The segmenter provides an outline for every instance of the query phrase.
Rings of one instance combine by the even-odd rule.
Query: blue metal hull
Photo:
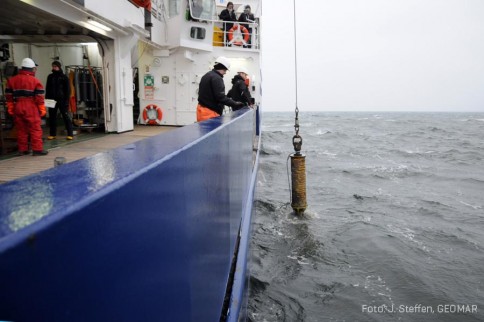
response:
[[[245,316],[247,285],[247,256],[250,233],[250,223],[258,160],[253,164],[254,110],[245,111],[191,125],[21,179],[0,186],[0,320],[23,321],[219,321],[228,284],[232,289],[227,321],[243,320]],[[236,249],[237,263],[233,284],[230,277],[231,263]],[[236,248],[240,227],[240,246]]]

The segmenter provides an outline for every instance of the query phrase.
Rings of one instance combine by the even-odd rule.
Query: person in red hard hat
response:
[[[44,103],[44,89],[41,83],[35,76],[36,68],[37,64],[30,58],[23,58],[21,68],[17,75],[8,79],[5,91],[5,95],[7,103],[7,112],[14,117],[14,122],[17,129],[17,139],[19,156],[29,154],[28,149],[28,141],[30,137],[33,154],[34,156],[41,155],[46,155],[48,151],[43,150],[41,118],[46,115],[46,111]]]

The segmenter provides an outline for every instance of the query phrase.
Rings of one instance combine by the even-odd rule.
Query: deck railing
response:
[[[255,23],[247,23],[231,22],[219,21],[215,23],[213,38],[213,46],[240,48],[251,50],[260,50],[259,24]]]
[[[241,308],[247,277],[245,270],[254,180],[253,153],[253,129],[254,109],[244,109],[221,117],[190,125],[80,160],[65,164],[40,173],[0,185],[0,311],[2,320],[19,321],[219,321],[239,232],[239,226],[243,225],[240,249],[231,306],[231,319]]]

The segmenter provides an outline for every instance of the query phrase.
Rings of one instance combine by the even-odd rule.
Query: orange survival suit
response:
[[[17,134],[18,152],[24,152],[28,151],[28,139],[30,134],[31,145],[34,152],[43,150],[41,118],[46,115],[46,111],[44,103],[44,89],[41,83],[35,76],[35,72],[30,69],[26,69],[22,68],[17,75],[7,80],[7,85],[5,91],[8,113],[14,117],[14,122],[17,129]]]

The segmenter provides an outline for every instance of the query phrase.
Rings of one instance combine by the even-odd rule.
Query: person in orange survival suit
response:
[[[244,103],[235,101],[225,95],[225,86],[223,78],[230,66],[230,62],[226,57],[220,56],[215,62],[214,68],[203,76],[200,81],[197,111],[197,122],[199,122],[222,115],[225,104],[234,108],[239,108],[244,106]]]
[[[41,83],[35,76],[36,68],[37,64],[30,58],[24,58],[21,65],[21,69],[17,75],[7,80],[7,84],[5,92],[8,113],[14,117],[14,122],[17,129],[17,139],[19,155],[28,155],[28,140],[30,135],[31,144],[34,156],[49,154],[48,151],[43,150],[41,118],[46,115],[46,111],[44,103],[44,89]]]

